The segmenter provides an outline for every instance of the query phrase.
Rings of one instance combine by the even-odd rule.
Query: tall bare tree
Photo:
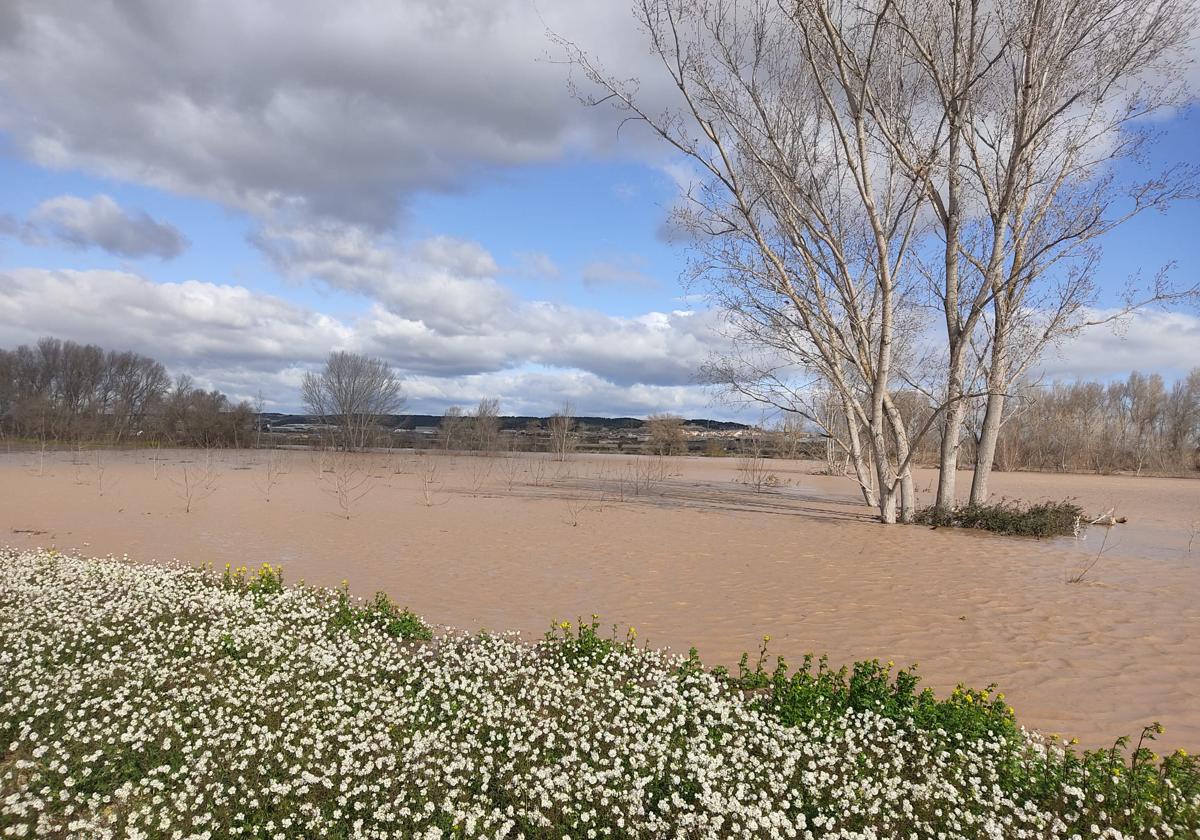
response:
[[[382,416],[398,412],[405,402],[400,379],[385,361],[365,355],[337,351],[331,352],[321,372],[306,372],[302,382],[302,397],[310,413],[338,427],[341,447],[351,451],[362,449],[367,443],[370,433]]]
[[[634,14],[678,95],[675,105],[654,109],[642,99],[637,81],[617,78],[577,46],[560,40],[573,64],[601,92],[584,100],[614,104],[682,154],[699,173],[677,217],[699,239],[697,276],[706,277],[726,318],[733,351],[710,366],[716,381],[745,396],[811,415],[802,379],[814,375],[837,393],[849,420],[846,444],[865,498],[876,503],[885,523],[911,515],[913,499],[909,461],[921,436],[940,430],[938,505],[953,506],[961,434],[977,363],[994,418],[984,420],[980,452],[992,447],[1006,386],[1047,344],[1088,324],[1087,308],[1094,298],[1088,250],[1100,236],[1133,215],[1193,193],[1193,173],[1178,171],[1152,176],[1122,193],[1111,166],[1143,148],[1138,121],[1182,97],[1180,53],[1194,16],[1194,0],[865,0],[638,0]],[[915,347],[923,329],[918,307],[931,305],[945,324],[936,389],[921,427],[908,427],[893,398],[906,351]],[[1128,295],[1124,310],[1180,294],[1160,284]],[[1024,329],[1023,358],[1013,361],[1018,328]],[[981,490],[986,496],[986,464],[981,460]]]
[[[569,402],[565,402],[560,410],[549,417],[548,426],[552,449],[557,460],[564,461],[570,453],[574,451],[576,440],[574,414],[572,406]]]
[[[495,398],[482,398],[470,416],[470,429],[473,447],[480,453],[493,453],[498,449],[501,424],[499,417],[499,400]]]
[[[800,372],[815,373],[840,394],[854,430],[865,429],[865,440],[854,444],[861,473],[869,460],[876,480],[860,475],[865,497],[877,503],[884,522],[908,517],[914,509],[907,435],[889,396],[895,375],[896,325],[907,305],[908,265],[922,225],[922,191],[890,147],[875,137],[874,114],[864,106],[868,88],[889,93],[888,112],[922,122],[922,79],[898,60],[902,39],[894,28],[881,27],[872,9],[843,7],[836,27],[806,4],[793,9],[771,1],[640,0],[634,12],[678,93],[678,105],[656,111],[639,99],[637,84],[614,77],[574,44],[564,44],[573,62],[602,93],[591,100],[613,102],[680,152],[699,172],[678,216],[679,223],[698,237],[701,254],[697,273],[708,280],[716,303],[725,311],[734,354],[713,364],[719,380],[754,399],[786,382]]]
[[[1128,289],[1118,311],[1097,319],[1087,310],[1096,300],[1097,241],[1133,216],[1197,193],[1195,172],[1175,166],[1130,182],[1117,179],[1115,164],[1142,156],[1148,136],[1143,120],[1191,95],[1183,84],[1184,52],[1196,14],[1193,0],[955,0],[932,2],[875,2],[879,22],[902,34],[901,61],[920,72],[928,110],[939,117],[931,132],[890,111],[892,89],[864,84],[865,106],[877,115],[877,133],[922,187],[939,228],[937,256],[926,267],[932,293],[945,322],[944,419],[939,462],[938,506],[956,505],[956,474],[974,342],[989,346],[980,366],[988,403],[978,445],[972,501],[984,501],[1007,389],[1049,344],[1086,327],[1109,321],[1148,304],[1194,295],[1197,289],[1173,289],[1160,273],[1149,287]],[[844,26],[839,3],[815,4],[827,29]]]
[[[465,435],[467,430],[465,417],[462,408],[458,406],[450,406],[445,411],[439,423],[438,430],[439,440],[443,449],[448,451],[457,449],[463,445]]]

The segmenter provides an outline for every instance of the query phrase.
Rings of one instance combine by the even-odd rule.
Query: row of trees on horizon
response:
[[[246,401],[235,403],[219,391],[196,388],[186,374],[173,379],[162,364],[147,356],[45,337],[34,345],[0,350],[0,435],[63,443],[104,442],[119,445],[141,438],[185,447],[255,446],[257,409]],[[1160,375],[1133,373],[1120,382],[1057,382],[1044,386],[1021,382],[1014,388],[995,451],[995,468],[1006,470],[1185,473],[1200,469],[1200,366],[1169,387]],[[330,423],[330,444],[354,450],[368,445],[380,419],[404,408],[401,378],[382,360],[335,351],[321,369],[306,375],[302,395],[311,414]],[[849,451],[839,443],[847,437],[847,419],[836,396],[828,392],[808,398],[824,412],[816,425],[791,412],[774,425],[761,424],[751,442],[734,448],[735,454],[748,446],[765,456],[797,458],[805,441],[829,428],[828,467],[849,474]],[[485,398],[472,408],[450,407],[441,419],[436,445],[446,450],[498,451],[501,425],[499,399]],[[914,464],[938,463],[937,435],[921,437],[916,430],[939,423],[940,415],[923,393],[910,389],[890,394],[904,425],[922,445],[914,451]],[[645,419],[648,452],[676,456],[688,451],[681,417],[661,412]],[[570,404],[565,404],[538,426],[550,451],[563,458],[575,449],[579,430]],[[965,456],[974,459],[986,412],[986,399],[976,398],[966,413]]]
[[[22,345],[12,350],[0,349],[0,435],[12,435],[44,441],[68,442],[103,441],[118,445],[137,438],[148,438],[177,445],[211,447],[247,445],[256,412],[248,402],[234,403],[221,391],[200,389],[186,373],[172,379],[160,361],[132,351],[112,351],[93,345],[44,336],[32,346]]]

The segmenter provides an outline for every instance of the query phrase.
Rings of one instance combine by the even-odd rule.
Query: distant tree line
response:
[[[162,363],[136,352],[106,350],[96,345],[44,337],[31,346],[22,345],[13,350],[0,349],[0,435],[50,442],[106,441],[117,445],[138,438],[185,446],[238,446],[246,444],[253,427],[255,414],[248,402],[232,403],[226,395],[197,387],[186,374],[172,380]]]
[[[1168,388],[1161,375],[1133,372],[1125,380],[1106,383],[1093,381],[1058,382],[1048,385],[1018,383],[1010,396],[995,448],[994,467],[999,470],[1075,471],[1104,473],[1125,472],[1184,473],[1200,469],[1200,368],[1196,368]],[[919,428],[930,420],[928,402],[916,394],[897,394],[897,403],[909,428]],[[980,400],[967,411],[964,446],[967,456],[974,460],[986,414],[986,404]],[[921,463],[937,463],[936,437],[925,441],[916,456]]]

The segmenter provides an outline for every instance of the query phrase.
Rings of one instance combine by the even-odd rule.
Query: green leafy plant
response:
[[[574,625],[569,621],[555,621],[544,636],[543,643],[563,654],[570,661],[595,661],[618,650],[634,648],[637,636],[636,628],[630,627],[627,631],[624,639],[618,639],[617,626],[613,624],[611,635],[606,638],[600,634],[598,615],[593,614],[589,623],[580,618]]]
[[[372,599],[358,604],[349,595],[347,587],[344,583],[342,588],[336,591],[330,622],[333,627],[353,632],[365,626],[374,626],[394,638],[428,640],[432,638],[432,629],[418,616],[406,608],[401,608],[385,593],[378,591]]]

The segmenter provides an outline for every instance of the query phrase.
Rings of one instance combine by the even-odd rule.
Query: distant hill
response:
[[[641,429],[646,421],[637,418],[580,416],[575,418],[576,423],[582,427],[615,431]],[[442,415],[414,414],[388,415],[382,419],[381,425],[388,428],[438,427],[442,419]],[[273,425],[303,424],[319,422],[319,418],[307,415],[265,412],[259,416]],[[703,427],[717,431],[733,431],[751,428],[745,424],[729,421],[722,421],[699,418],[685,420],[686,425]],[[503,429],[526,429],[533,421],[545,426],[550,418],[529,416],[501,416],[499,420]]]

